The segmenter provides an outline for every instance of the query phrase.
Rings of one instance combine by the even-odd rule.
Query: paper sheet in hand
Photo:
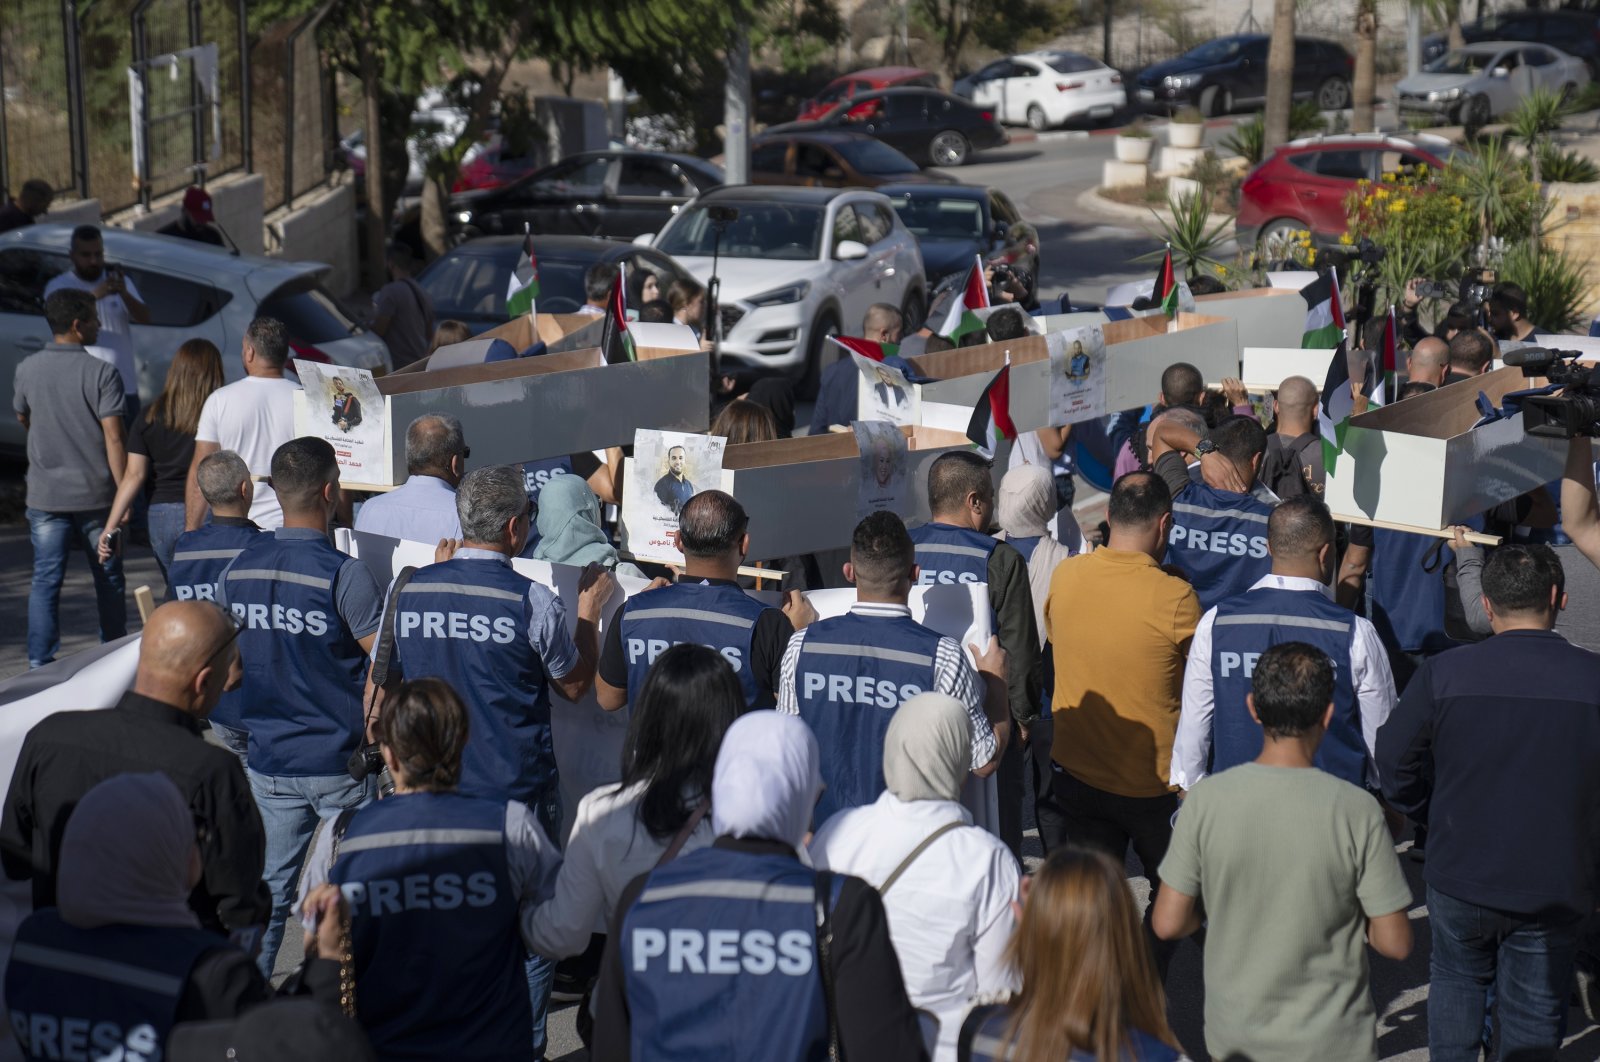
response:
[[[920,423],[920,397],[917,389],[910,384],[899,369],[857,354],[850,354],[861,375],[858,390],[857,420],[886,422],[898,426],[914,426]]]
[[[1046,334],[1050,363],[1050,426],[1062,426],[1102,417],[1106,412],[1106,348],[1102,329],[1098,325]]]

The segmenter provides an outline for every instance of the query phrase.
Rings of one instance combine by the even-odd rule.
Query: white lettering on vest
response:
[[[922,692],[921,688],[911,684],[896,686],[892,681],[863,675],[854,676],[808,672],[802,674],[802,691],[807,698],[825,695],[828,702],[857,704],[870,707],[894,708]]]
[[[673,974],[687,973],[731,976],[740,974],[765,975],[775,971],[790,976],[805,976],[813,970],[813,947],[810,935],[800,930],[786,931],[775,939],[770,931],[755,929],[750,930],[714,929],[706,933],[693,929],[675,928],[665,931],[656,928],[640,927],[632,930],[632,971],[639,973],[649,972],[652,960],[666,957],[666,972]]]
[[[1269,556],[1266,536],[1256,536],[1235,532],[1202,530],[1174,524],[1169,537],[1170,544],[1191,550],[1238,557],[1263,558]]]
[[[55,1059],[72,1062],[157,1062],[160,1058],[159,1039],[153,1025],[142,1023],[127,1030],[112,1022],[25,1012],[13,1009],[10,1013],[13,1030],[29,1057]]]
[[[406,637],[421,630],[420,637],[465,640],[481,643],[492,641],[497,644],[510,644],[516,638],[516,621],[510,616],[491,617],[480,614],[402,611],[396,617],[398,637]]]
[[[251,630],[276,630],[293,635],[306,634],[319,637],[328,633],[327,614],[319,610],[304,611],[279,605],[233,603],[232,610],[240,624]]]
[[[1244,678],[1250,678],[1253,674],[1253,669],[1262,654],[1257,652],[1240,653],[1228,651],[1224,651],[1219,654],[1221,677],[1230,677],[1242,668]]]
[[[215,601],[218,583],[203,583],[191,585],[175,585],[173,588],[175,600],[182,601],[192,600]]]
[[[552,479],[557,476],[567,474],[566,468],[552,468],[533,470],[524,470],[525,486],[525,491],[531,495],[536,494]]]
[[[365,882],[354,881],[341,884],[341,889],[353,912],[358,912],[365,903],[369,916],[376,917],[411,910],[455,910],[465,904],[470,907],[485,907],[494,903],[498,896],[494,875],[488,871],[480,871],[469,876],[464,882],[459,873],[423,874],[409,875],[403,879],[377,879]]]
[[[626,642],[626,655],[630,666],[643,660],[647,665],[652,665],[659,656],[672,646],[685,643],[678,641],[670,641],[662,639],[650,639],[628,638]],[[721,647],[707,644],[704,646],[718,652],[729,664],[737,675],[742,669],[742,650],[736,647]]]
[[[981,581],[976,574],[968,572],[959,573],[948,570],[930,570],[924,567],[919,574],[918,585],[928,586],[938,584],[975,584]]]

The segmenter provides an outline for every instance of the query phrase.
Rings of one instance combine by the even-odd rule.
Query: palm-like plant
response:
[[[1455,155],[1450,164],[1461,176],[1460,193],[1466,204],[1478,216],[1480,233],[1485,240],[1495,235],[1513,213],[1508,192],[1521,176],[1517,162],[1499,139],[1490,138],[1480,142],[1474,152]]]
[[[1554,332],[1567,333],[1578,331],[1587,318],[1584,312],[1588,300],[1589,286],[1583,263],[1570,257],[1564,252],[1543,246],[1535,239],[1518,243],[1507,251],[1500,272],[1502,278],[1522,287],[1528,298],[1527,318]]]
[[[1573,103],[1562,94],[1540,88],[1529,93],[1507,119],[1510,134],[1527,147],[1531,161],[1533,181],[1541,181],[1541,150],[1553,133],[1560,129],[1564,119],[1574,113]]]
[[[1230,220],[1226,218],[1212,225],[1209,196],[1185,195],[1174,201],[1169,199],[1172,216],[1171,222],[1151,210],[1161,230],[1159,237],[1172,251],[1175,266],[1181,266],[1187,278],[1194,279],[1204,268],[1213,271],[1223,264],[1215,255],[1216,251],[1230,239],[1228,231]],[[1164,248],[1139,257],[1137,261],[1154,261],[1166,254]]]

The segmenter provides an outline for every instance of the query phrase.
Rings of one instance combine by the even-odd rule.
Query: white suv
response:
[[[859,335],[865,312],[874,303],[890,303],[904,312],[908,330],[920,326],[926,305],[923,265],[915,237],[902,225],[888,197],[868,190],[770,186],[736,186],[711,189],[683,208],[652,241],[703,284],[710,278],[717,225],[712,208],[731,208],[737,215],[723,222],[718,268],[723,355],[752,366],[784,371],[800,380],[802,392],[813,392],[822,368],[837,357],[837,347],[825,339],[832,334]]]

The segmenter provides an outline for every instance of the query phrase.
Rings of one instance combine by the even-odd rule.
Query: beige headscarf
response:
[[[883,767],[888,790],[903,801],[933,800],[958,801],[971,761],[971,724],[967,710],[957,699],[942,693],[926,692],[909,699],[896,710],[886,733]]]
[[[65,826],[58,862],[57,907],[64,922],[84,929],[113,924],[166,927],[196,927],[200,923],[189,906],[191,858],[196,842],[194,817],[175,783],[161,773],[130,773],[112,777],[91,789],[76,805]]]
[[[1054,479],[1050,471],[1040,465],[1020,464],[1007,471],[1001,482],[996,501],[996,519],[1007,538],[1041,538],[1028,562],[1029,582],[1041,647],[1045,640],[1044,608],[1055,567],[1071,553],[1051,536],[1048,525],[1056,515],[1057,503]]]

